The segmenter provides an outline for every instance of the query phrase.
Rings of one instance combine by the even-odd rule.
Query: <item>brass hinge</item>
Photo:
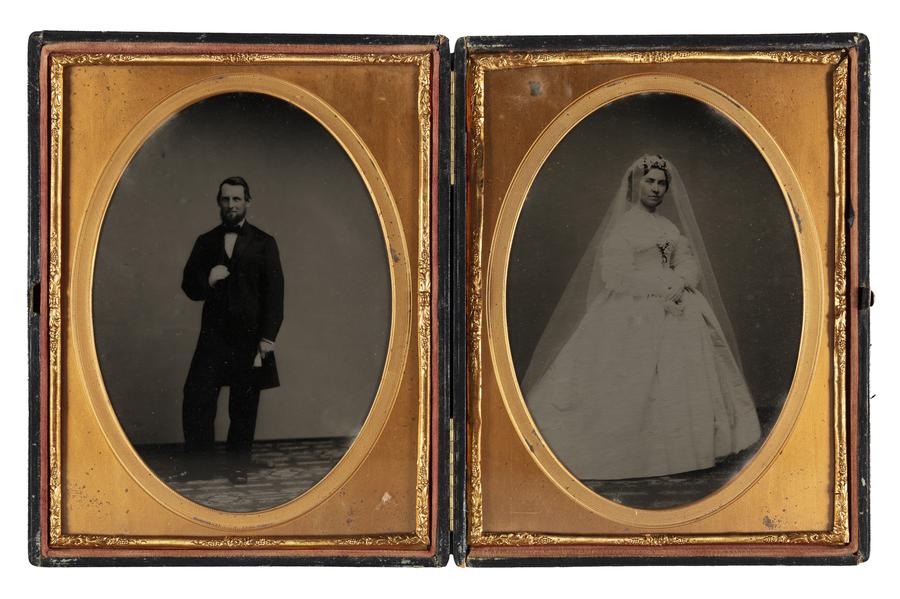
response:
[[[450,421],[449,438],[449,528],[451,532],[454,530],[454,508],[455,486],[455,472],[454,449],[455,445],[454,440],[455,436],[454,421],[451,417]]]
[[[450,99],[449,103],[450,119],[450,131],[449,135],[450,139],[450,182],[451,188],[455,183],[455,157],[455,153],[456,109],[455,94],[456,96],[455,83],[456,79],[451,65],[450,76]]]

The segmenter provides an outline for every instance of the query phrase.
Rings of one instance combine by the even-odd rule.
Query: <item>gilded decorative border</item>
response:
[[[418,244],[419,254],[417,280],[418,311],[419,386],[420,408],[418,422],[418,439],[419,449],[417,463],[416,490],[416,537],[421,543],[428,544],[430,537],[429,474],[431,406],[432,298],[431,200],[430,195],[432,134],[431,130],[432,114],[431,110],[432,94],[431,82],[432,72],[432,58],[430,54],[416,56],[419,68],[418,79],[418,115],[420,126],[419,185],[420,195],[418,212],[419,220],[419,231]]]
[[[837,66],[833,75],[833,131],[835,208],[834,233],[835,237],[834,276],[834,348],[833,361],[834,391],[835,477],[834,522],[832,534],[836,543],[848,543],[850,539],[849,521],[848,474],[848,451],[846,437],[847,398],[846,393],[847,335],[847,306],[846,203],[846,150],[848,86],[848,61],[845,57]]]
[[[51,543],[58,542],[61,536],[62,518],[62,479],[59,447],[61,442],[61,413],[59,402],[52,399],[61,397],[62,313],[61,297],[62,267],[62,244],[61,240],[62,220],[61,209],[62,185],[61,181],[63,132],[62,119],[63,97],[63,65],[53,62],[51,66],[50,89],[50,210],[48,298],[48,335],[50,412],[49,417],[49,483],[50,487],[49,508],[49,537]]]
[[[369,53],[338,55],[330,54],[246,53],[194,54],[169,54],[165,55],[153,54],[88,53],[68,54],[61,52],[52,55],[51,59],[53,63],[61,67],[68,66],[114,65],[123,64],[163,64],[167,65],[188,64],[220,64],[229,65],[274,64],[417,64],[422,69],[431,69],[431,54],[383,54]],[[430,87],[430,77],[427,85]]]
[[[468,332],[468,375],[470,379],[468,415],[469,445],[469,534],[471,543],[478,543],[483,535],[483,495],[481,466],[482,334],[483,304],[483,269],[482,265],[484,174],[484,72],[487,67],[487,57],[478,57],[473,61],[471,118],[473,146],[472,151],[472,162],[475,190],[468,204],[470,235],[468,242],[469,252],[469,292],[467,312]]]
[[[165,537],[143,537],[100,535],[65,535],[61,537],[62,542],[54,547],[67,549],[78,548],[127,549],[136,547],[151,548],[238,549],[244,550],[261,549],[279,549],[341,547],[417,547],[426,542],[418,534],[403,535],[293,538],[228,536],[220,537],[169,538]]]
[[[733,53],[694,51],[651,51],[647,52],[560,52],[509,54],[481,54],[473,57],[473,66],[477,74],[477,70],[493,70],[538,67],[548,65],[577,65],[622,63],[627,64],[651,64],[704,61],[709,62],[761,62],[803,64],[838,64],[844,55],[843,51],[771,52],[739,52]]]
[[[430,488],[431,356],[431,303],[432,299],[431,260],[432,58],[432,54],[380,54],[308,55],[246,53],[175,55],[95,53],[79,54],[55,54],[50,57],[50,136],[49,311],[49,541],[52,548],[136,548],[260,549],[320,548],[329,546],[348,547],[404,547],[429,545],[431,540]],[[62,177],[63,167],[64,69],[68,66],[130,64],[209,64],[234,65],[284,63],[293,64],[414,64],[418,66],[417,114],[420,130],[418,217],[417,330],[419,411],[417,416],[416,509],[414,534],[334,537],[243,537],[181,538],[64,534],[62,528],[62,410],[61,367],[62,345],[62,220],[63,200]]]
[[[468,538],[471,545],[488,546],[580,545],[593,544],[624,546],[655,546],[730,543],[842,545],[849,543],[848,466],[845,422],[846,414],[846,235],[845,231],[847,59],[844,51],[767,52],[725,53],[682,51],[653,51],[614,53],[580,53],[576,52],[473,55],[470,59],[471,100],[468,108],[472,131],[471,172],[473,192],[469,200],[469,285],[467,302],[468,326],[468,386],[469,474],[468,478],[469,526]],[[482,474],[481,469],[483,279],[482,254],[483,248],[485,77],[485,71],[557,65],[577,65],[611,63],[639,64],[685,62],[691,61],[758,62],[837,65],[833,75],[833,131],[835,174],[835,234],[836,242],[834,292],[834,431],[835,472],[833,525],[830,531],[806,531],[776,534],[692,535],[655,534],[586,536],[549,534],[529,532],[491,533],[484,531]]]

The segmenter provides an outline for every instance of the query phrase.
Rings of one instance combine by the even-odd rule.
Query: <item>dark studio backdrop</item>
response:
[[[677,167],[689,195],[739,348],[743,370],[766,429],[770,426],[789,390],[797,358],[802,320],[803,300],[799,250],[782,191],[760,152],[740,129],[711,107],[688,97],[665,93],[646,93],[623,98],[594,112],[570,131],[548,157],[529,191],[514,236],[507,285],[508,330],[514,362],[519,379],[524,375],[535,347],[585,249],[607,211],[625,173],[634,160],[645,153],[661,154]],[[674,207],[664,202],[660,213],[669,216]]]
[[[281,386],[261,393],[256,439],[306,438],[356,435],[372,404],[385,361],[391,321],[391,291],[384,237],[370,194],[350,158],[332,135],[309,115],[286,102],[260,94],[241,93],[216,96],[197,103],[176,114],[151,135],[132,160],[118,184],[104,220],[96,260],[93,292],[95,339],[104,382],[115,411],[132,444],[181,442],[182,389],[198,336],[202,303],[189,300],[180,289],[182,270],[197,236],[220,224],[216,195],[219,182],[229,176],[244,176],[252,191],[247,220],[277,239],[285,280],[284,321],[275,345]],[[223,440],[228,410],[221,397],[216,437]]]

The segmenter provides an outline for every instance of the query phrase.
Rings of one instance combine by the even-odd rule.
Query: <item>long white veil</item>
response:
[[[589,307],[596,301],[603,301],[609,294],[601,275],[602,249],[611,232],[615,230],[619,220],[639,199],[639,181],[652,168],[657,168],[667,173],[669,185],[658,211],[670,219],[691,244],[700,270],[698,290],[705,296],[716,317],[723,336],[726,340],[739,367],[740,359],[731,324],[721,299],[717,283],[687,191],[675,166],[660,155],[645,154],[633,162],[622,178],[619,188],[598,228],[590,240],[536,345],[528,366],[520,376],[520,387],[527,400],[529,391],[538,383],[561,350],[576,332]]]

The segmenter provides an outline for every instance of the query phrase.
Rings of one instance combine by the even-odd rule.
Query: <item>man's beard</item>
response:
[[[220,216],[223,223],[230,224],[234,225],[239,223],[245,218],[246,212],[245,210],[231,214],[228,210],[224,209],[220,209]]]

